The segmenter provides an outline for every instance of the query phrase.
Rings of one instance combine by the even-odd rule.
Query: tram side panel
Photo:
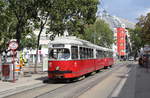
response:
[[[110,66],[114,64],[114,59],[113,58],[109,58],[109,64]]]
[[[84,60],[74,60],[70,61],[72,60],[68,61],[49,61],[48,76],[50,78],[73,78],[81,76],[91,72],[95,71],[95,60],[93,59],[88,59]]]
[[[108,67],[114,64],[113,53],[114,52],[106,51],[104,52],[105,58],[104,63],[105,61],[105,67]]]
[[[114,62],[113,58],[107,58],[109,57],[105,58],[104,63],[105,63],[104,66],[107,67],[108,67],[114,64]]]
[[[100,59],[96,59],[95,62],[96,69],[94,70],[98,70],[104,68],[105,63],[104,60],[105,59],[100,58],[102,59],[98,58]]]
[[[86,60],[81,60],[81,64],[80,62],[81,65],[79,65],[79,76],[92,72],[95,70],[95,60],[93,59],[84,59]]]

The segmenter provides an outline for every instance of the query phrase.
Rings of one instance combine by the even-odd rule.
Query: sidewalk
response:
[[[134,64],[135,67],[130,74],[130,76],[124,86],[121,92],[119,97],[117,98],[150,98],[150,68],[148,73],[147,70],[147,69],[142,67],[138,67],[140,66],[136,63],[137,64]]]
[[[135,72],[137,72],[136,77],[136,81],[135,94],[135,98],[150,98],[150,68],[149,68],[148,72],[146,68],[137,67],[137,71]]]
[[[20,77],[17,81],[16,79],[15,83],[9,82],[4,82],[0,80],[0,98],[11,95],[12,94],[13,94],[23,91],[30,89],[34,89],[33,88],[45,85],[45,84],[42,83],[44,79],[48,78],[47,77],[47,73],[40,73],[36,74],[31,74],[31,76],[27,77],[21,76],[23,77]]]

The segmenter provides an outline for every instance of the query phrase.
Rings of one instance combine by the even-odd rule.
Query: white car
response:
[[[129,57],[128,61],[129,60],[130,61],[134,61],[134,57]]]

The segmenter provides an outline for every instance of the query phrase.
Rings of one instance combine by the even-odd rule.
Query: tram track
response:
[[[7,98],[28,98],[26,97],[31,98],[48,98],[46,97],[55,98],[75,98],[77,97],[88,90],[96,85],[104,79],[106,78],[112,73],[116,70],[117,70],[125,64],[120,64],[117,66],[115,65],[112,69],[104,70],[99,73],[86,78],[81,81],[70,83],[69,84],[67,83],[61,84],[63,83],[56,83],[58,84],[54,83],[46,84],[40,87],[38,87],[28,90],[24,91],[20,93],[14,94],[10,96],[6,97]]]
[[[106,78],[112,73],[122,67],[123,64],[122,64],[121,65],[112,69],[105,70],[104,69],[102,73],[96,74],[92,76],[88,77],[88,79],[85,79],[81,81],[75,82],[75,83],[70,85],[66,85],[58,89],[48,92],[36,97],[37,98],[48,98],[46,97],[55,98],[76,98],[93,87],[102,81]],[[64,90],[69,90],[65,92]]]

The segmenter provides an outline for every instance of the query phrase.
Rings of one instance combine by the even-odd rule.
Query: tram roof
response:
[[[96,45],[91,43],[91,42],[77,38],[74,36],[70,36],[66,37],[57,37],[52,41],[48,44],[69,44],[78,45],[86,47],[90,47],[102,50],[107,51],[112,51],[112,49],[110,49]]]

